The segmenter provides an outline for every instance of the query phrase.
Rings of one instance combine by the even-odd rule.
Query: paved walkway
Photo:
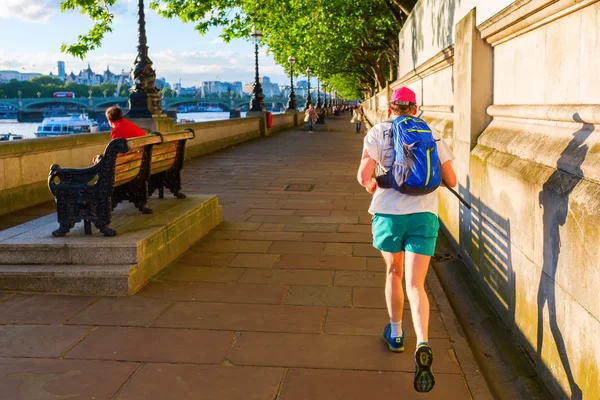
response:
[[[362,399],[457,399],[484,398],[487,390],[433,273],[428,278],[428,290],[432,297],[430,337],[435,356],[436,387],[429,395],[417,394],[412,387],[414,332],[407,304],[404,319],[407,353],[397,355],[388,351],[379,336],[388,319],[383,296],[384,266],[377,252],[371,247],[370,218],[366,211],[371,197],[354,181],[362,144],[362,135],[356,135],[346,116],[329,120],[329,133],[322,127],[313,136],[299,130],[285,132],[200,158],[185,166],[185,193],[217,193],[224,210],[224,222],[137,295],[123,298],[0,293],[0,399],[141,399],[339,400]],[[0,218],[0,228],[20,223],[39,212],[24,212]]]

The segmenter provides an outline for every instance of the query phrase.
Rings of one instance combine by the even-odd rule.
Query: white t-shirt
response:
[[[423,195],[407,195],[399,192],[392,188],[388,189],[383,189],[378,187],[374,195],[368,212],[373,215],[376,213],[400,215],[424,212],[430,212],[436,215],[438,214],[438,195],[436,191]],[[394,149],[391,137],[392,119],[373,126],[364,138],[364,149],[368,152],[369,156],[377,162],[379,168],[386,172],[388,171],[382,166],[382,160],[389,157],[394,158]],[[440,161],[442,163],[456,159],[448,146],[435,129],[431,127],[433,136],[436,140],[441,139],[437,143],[437,148]]]

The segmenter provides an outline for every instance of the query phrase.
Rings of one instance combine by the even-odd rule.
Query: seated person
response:
[[[105,114],[111,129],[110,139],[113,140],[119,138],[123,138],[127,139],[136,137],[145,136],[145,132],[133,123],[124,118],[123,110],[116,106],[112,106],[107,109]],[[100,155],[94,156],[93,163],[98,163]]]

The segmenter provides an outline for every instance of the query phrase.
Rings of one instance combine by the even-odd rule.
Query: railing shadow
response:
[[[543,263],[537,298],[538,317],[537,338],[537,350],[538,360],[542,356],[544,333],[544,308],[547,304],[548,310],[550,330],[554,339],[561,361],[571,389],[571,400],[582,400],[582,391],[575,381],[564,339],[557,322],[556,289],[556,278],[561,244],[560,237],[560,227],[565,225],[569,210],[569,196],[583,178],[583,172],[581,168],[589,149],[584,143],[594,130],[594,125],[584,124],[582,128],[573,134],[573,137],[557,161],[556,171],[546,180],[539,195],[539,205],[543,210],[543,233],[544,237],[543,254]],[[577,169],[574,174],[566,171],[574,167]],[[579,116],[576,114],[573,119],[580,120]]]

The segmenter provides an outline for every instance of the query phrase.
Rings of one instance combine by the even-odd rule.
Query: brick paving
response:
[[[473,394],[487,391],[470,351],[459,334],[451,338],[447,331],[460,332],[434,275],[430,273],[427,289],[431,299],[431,343],[434,351],[437,385],[429,395],[417,394],[412,387],[414,332],[407,304],[404,316],[407,352],[399,355],[389,352],[379,337],[388,319],[383,295],[384,267],[378,253],[370,245],[369,195],[355,182],[363,136],[352,133],[354,127],[343,118],[328,120],[329,132],[321,127],[312,135],[301,129],[287,131],[194,160],[186,165],[183,185],[186,193],[216,193],[222,206],[225,221],[135,296],[117,298],[16,293],[0,293],[0,399],[130,399],[254,399],[258,400],[351,399],[471,399]],[[51,205],[0,218],[0,230],[53,211]],[[296,190],[308,186],[312,191],[284,191],[291,183]]]

